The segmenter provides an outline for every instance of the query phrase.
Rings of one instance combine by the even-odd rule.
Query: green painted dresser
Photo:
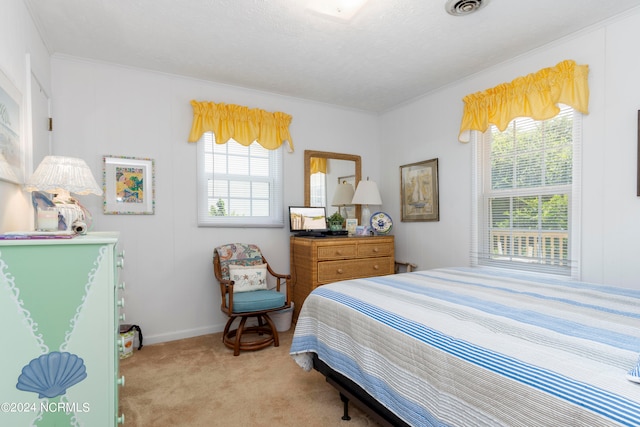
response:
[[[118,327],[124,301],[117,293],[124,286],[119,284],[119,270],[123,267],[124,254],[118,246],[118,233],[103,232],[66,239],[21,239],[0,240],[0,327],[3,344],[0,348],[0,425],[16,427],[27,426],[77,426],[98,427],[124,424],[124,416],[118,412],[118,387],[125,384],[118,372],[120,337]]]

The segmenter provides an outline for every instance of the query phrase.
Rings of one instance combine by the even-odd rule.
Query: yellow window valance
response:
[[[327,159],[325,158],[311,157],[310,160],[310,174],[312,175],[316,173],[321,172],[325,174],[327,173]]]
[[[286,141],[290,152],[293,152],[293,143],[289,131],[289,126],[293,117],[285,113],[279,112],[272,113],[259,109],[251,109],[247,107],[230,104],[207,102],[199,102],[192,99],[191,104],[193,108],[193,120],[188,142],[197,142],[205,132],[212,131],[216,137],[216,143],[224,144],[231,138],[246,147],[256,141],[265,148],[270,150],[277,149]]]
[[[538,120],[547,120],[558,114],[560,110],[557,104],[562,103],[570,106],[583,114],[588,114],[589,91],[588,84],[588,65],[578,65],[572,60],[565,60],[554,67],[550,67],[528,75],[516,78],[511,83],[504,83],[490,89],[463,97],[464,105],[463,116],[459,136],[459,142],[469,142],[472,129],[484,133],[492,123],[501,131],[505,130],[511,120],[518,117],[528,117]]]

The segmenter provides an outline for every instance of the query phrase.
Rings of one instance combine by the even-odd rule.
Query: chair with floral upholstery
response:
[[[258,350],[273,344],[276,348],[279,344],[278,332],[268,313],[289,308],[291,304],[290,293],[290,275],[275,273],[271,268],[257,246],[252,244],[234,243],[217,247],[214,251],[213,263],[215,276],[220,285],[221,297],[221,310],[229,316],[223,334],[223,341],[226,346],[234,350],[234,356],[238,356],[241,350]],[[275,280],[275,289],[269,289],[268,278],[270,274]],[[246,326],[246,321],[251,318],[256,318],[257,325]],[[236,319],[240,319],[236,328],[232,329],[232,325]],[[284,284],[286,288],[285,293],[280,290]]]

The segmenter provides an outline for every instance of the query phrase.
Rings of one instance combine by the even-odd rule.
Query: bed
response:
[[[381,424],[423,426],[640,426],[640,384],[634,381],[640,354],[640,291],[497,269],[471,267],[438,269],[339,282],[318,287],[306,299],[297,321],[290,351],[291,355],[303,369],[320,371],[338,389],[344,402],[354,398],[378,414]]]

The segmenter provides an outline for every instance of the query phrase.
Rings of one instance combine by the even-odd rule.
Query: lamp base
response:
[[[56,207],[36,207],[36,215],[35,230],[47,232],[56,231],[59,229],[59,215],[58,211]]]
[[[364,226],[369,226],[370,224],[371,213],[369,208],[368,205],[362,205],[361,208],[361,225]]]
[[[61,225],[61,229],[65,229],[68,231],[73,231],[78,234],[86,234],[88,218],[87,211],[82,206],[75,202],[71,202],[67,203],[59,203],[55,205],[64,219],[64,225]]]

